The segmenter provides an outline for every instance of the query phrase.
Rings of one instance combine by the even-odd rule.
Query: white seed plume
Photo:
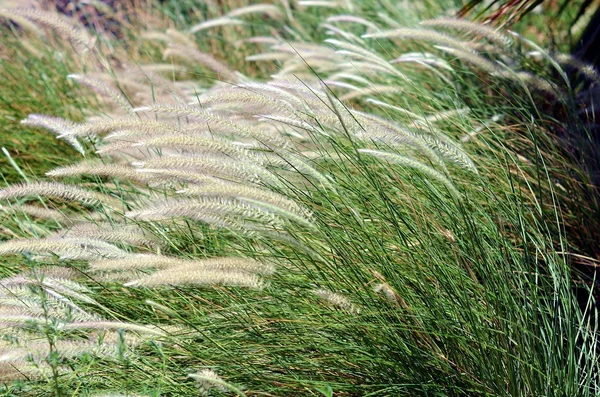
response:
[[[301,108],[304,106],[304,102],[295,94],[278,87],[276,87],[270,84],[260,83],[251,83],[246,82],[235,87],[239,89],[243,89],[256,92],[260,92],[265,95],[269,95],[275,99],[285,99],[288,103],[293,104]]]
[[[339,15],[335,16],[327,17],[326,22],[332,23],[339,22],[347,22],[362,25],[373,31],[377,32],[381,30],[379,27],[372,22],[367,20],[363,18],[352,15]]]
[[[265,86],[271,89],[271,92],[264,92],[266,89],[259,90],[255,88],[251,89],[246,86],[239,85],[233,88],[222,89],[210,94],[204,95],[191,104],[199,102],[204,106],[210,106],[212,111],[215,112],[224,109],[230,111],[234,109],[244,113],[252,114],[257,111],[263,112],[276,111],[290,115],[294,114],[295,109],[289,101],[298,103],[298,99],[289,96],[284,99],[280,97],[285,95],[285,91],[281,93],[277,92],[275,87]]]
[[[360,89],[356,91],[351,92],[344,95],[340,96],[340,100],[345,101],[355,100],[356,99],[369,96],[380,96],[384,95],[396,97],[402,95],[402,90],[396,86],[384,85],[372,85],[372,86]]]
[[[559,53],[554,55],[554,56],[559,63],[567,65],[575,68],[584,76],[588,79],[596,83],[596,84],[600,84],[600,75],[593,65],[587,64],[578,60],[570,54]]]
[[[379,150],[363,149],[358,149],[358,152],[384,159],[393,163],[400,164],[400,165],[414,169],[422,173],[428,177],[440,183],[446,187],[451,194],[457,198],[462,198],[461,194],[450,180],[441,173],[430,167],[418,161],[411,158],[394,153],[378,151]]]
[[[389,62],[393,64],[398,63],[404,63],[411,62],[423,65],[426,65],[438,68],[452,72],[455,70],[448,62],[448,61],[436,55],[429,53],[421,53],[411,52],[403,54],[399,57]]]
[[[0,243],[0,255],[13,254],[27,252],[43,252],[53,253],[66,259],[77,260],[95,260],[103,258],[121,258],[130,254],[113,245],[97,240],[81,238],[76,239],[71,239],[15,240]]]
[[[80,163],[54,169],[46,173],[46,175],[53,178],[78,176],[85,175],[89,175],[115,178],[138,181],[145,181],[144,175],[137,172],[133,168],[117,164],[104,164],[97,162],[89,162],[85,161]]]
[[[289,152],[280,151],[275,154],[268,157],[273,165],[283,166],[303,176],[303,177],[314,178],[314,180],[318,181],[320,186],[330,190],[336,193],[335,181],[330,177],[318,171],[314,166],[309,163],[310,160],[293,154]]]
[[[492,75],[496,75],[500,74],[500,70],[494,62],[492,62],[480,55],[471,51],[466,51],[462,49],[453,48],[442,46],[433,46],[438,49],[453,55],[461,60],[469,63],[483,71],[488,73]]]
[[[112,201],[112,198],[96,193],[88,191],[73,185],[69,185],[56,182],[41,182],[36,182],[12,185],[4,189],[0,189],[0,200],[4,200],[22,198],[36,196],[58,198],[69,201],[75,201],[87,205],[96,205],[103,201],[108,202]]]
[[[219,179],[209,176],[204,173],[183,169],[163,169],[141,168],[135,170],[138,172],[147,175],[149,184],[168,185],[172,185],[179,184],[180,187],[182,183],[191,184],[200,184],[208,182],[219,181]]]
[[[271,18],[277,20],[282,19],[284,15],[278,6],[270,4],[255,4],[244,7],[237,8],[227,14],[227,17],[231,18],[235,18],[252,14],[266,14]]]
[[[276,271],[274,266],[246,258],[227,257],[223,257],[204,259],[181,259],[183,258],[146,254],[136,254],[124,258],[118,259],[94,261],[90,263],[90,268],[95,271],[128,271],[140,269],[177,269],[177,271],[192,270],[207,270],[230,271],[238,273],[244,273],[270,275]]]
[[[214,389],[223,392],[227,391],[224,380],[219,376],[211,369],[205,369],[193,374],[189,374],[188,376],[196,381],[201,395],[209,395],[210,391]]]
[[[123,258],[93,261],[89,263],[90,268],[95,271],[110,271],[121,270],[125,271],[129,270],[142,269],[157,268],[157,269],[186,264],[190,262],[177,257],[172,257],[159,255],[145,254],[135,254]]]
[[[98,239],[110,243],[123,243],[135,246],[143,246],[151,248],[158,248],[161,244],[159,240],[151,236],[137,225],[132,225],[100,223],[82,223],[74,226],[62,234],[64,237],[75,238],[80,237],[92,239]]]
[[[173,125],[162,122],[146,120],[141,120],[138,118],[129,117],[131,118],[120,118],[98,121],[89,122],[79,125],[72,129],[58,136],[60,138],[70,136],[91,136],[105,134],[118,130],[118,136],[126,136],[134,133],[138,135],[149,135],[173,132],[177,130]]]
[[[126,283],[125,286],[147,286],[145,287],[160,286],[193,285],[205,285],[212,286],[221,285],[226,286],[245,287],[262,290],[266,285],[263,279],[257,275],[244,272],[225,271],[209,269],[183,269],[173,268],[171,269],[161,270],[149,276]]]
[[[438,113],[426,116],[425,117],[426,122],[430,122],[435,123],[447,120],[452,118],[465,116],[470,113],[471,109],[467,107],[463,107],[465,108],[454,109],[438,112]]]
[[[214,215],[220,217],[229,217],[256,222],[260,225],[281,228],[283,221],[279,213],[275,213],[271,210],[263,206],[232,199],[218,197],[214,198],[200,198],[193,200],[175,200],[164,203],[160,203],[143,209],[129,212],[124,215],[129,218],[147,221],[184,217],[195,220],[204,221],[206,215]]]
[[[131,323],[120,322],[116,321],[89,321],[85,322],[73,322],[65,324],[60,328],[67,330],[87,330],[91,329],[108,330],[121,330],[130,331],[142,334],[157,336],[166,336],[165,332],[154,326],[148,325],[148,326]]]
[[[191,186],[177,192],[185,195],[203,197],[225,197],[236,198],[241,200],[248,199],[259,201],[276,206],[300,216],[307,216],[309,213],[301,208],[297,203],[279,194],[263,189],[256,188],[241,184],[221,182],[214,182],[195,186]]]
[[[275,271],[275,267],[272,265],[247,258],[235,257],[216,257],[206,259],[192,260],[177,262],[173,264],[168,264],[165,268],[180,272],[184,272],[187,270],[214,270],[227,272],[256,274],[265,275],[272,275]]]
[[[349,299],[342,295],[323,289],[319,289],[314,291],[317,296],[326,301],[332,305],[344,311],[351,313],[358,313],[359,311],[357,307],[352,303],[351,303]]]
[[[23,125],[39,127],[43,128],[52,132],[63,139],[82,155],[85,155],[85,151],[82,145],[75,137],[69,136],[70,132],[76,127],[76,124],[66,119],[37,114],[30,114],[27,118],[22,120],[21,123]]]
[[[190,29],[190,33],[195,33],[204,30],[221,26],[240,25],[245,23],[242,20],[234,18],[224,17],[214,19],[195,25]]]
[[[0,16],[13,21],[18,24],[20,28],[24,31],[33,32],[37,37],[42,37],[43,35],[42,29],[39,26],[23,16],[19,15],[13,11],[12,4],[9,2],[8,6],[11,6],[8,8],[0,8]]]
[[[362,125],[362,130],[356,134],[357,138],[364,141],[369,141],[382,142],[397,149],[409,147],[417,151],[439,166],[445,171],[446,168],[443,157],[426,141],[418,134],[407,128],[402,127],[390,121],[364,113],[356,113],[356,116],[360,121]]]
[[[502,34],[497,30],[482,24],[473,22],[465,19],[460,19],[443,17],[437,19],[422,21],[421,25],[426,27],[443,28],[452,29],[480,35],[484,37],[501,48],[504,47],[509,47],[513,44],[513,40],[509,37]]]
[[[232,71],[223,63],[214,58],[213,56],[187,47],[172,45],[163,52],[163,60],[174,56],[186,59],[202,65],[218,74],[220,79],[231,82],[236,82],[240,80],[240,78],[238,74]]]
[[[316,0],[300,0],[296,3],[301,7],[317,7],[332,8],[336,8],[340,7],[340,2],[338,1]]]
[[[337,52],[346,56],[363,60],[368,60],[388,70],[390,74],[394,75],[408,82],[410,79],[404,74],[392,66],[389,62],[373,52],[367,50],[363,47],[342,41],[331,39],[327,39],[326,42],[340,49]]]
[[[78,82],[79,83],[87,86],[96,92],[112,100],[116,104],[124,110],[129,113],[132,111],[132,106],[124,95],[116,91],[110,87],[105,83],[96,79],[87,76],[76,74],[71,74],[67,76],[67,77]]]
[[[4,211],[8,213],[21,213],[25,214],[34,218],[50,220],[58,222],[64,225],[68,225],[76,221],[75,217],[71,217],[61,211],[32,205],[24,204],[16,206],[11,206],[9,207],[0,205],[0,211]]]
[[[420,137],[432,148],[438,152],[443,158],[475,174],[478,174],[477,168],[474,163],[470,158],[459,146],[442,135],[433,136],[426,134],[422,134]]]
[[[423,29],[400,28],[388,31],[366,34],[365,34],[360,37],[364,38],[392,39],[396,38],[401,39],[408,39],[432,42],[432,43],[439,44],[459,49],[461,48],[465,49],[466,46],[464,42],[451,36],[433,30]]]
[[[60,35],[66,38],[79,46],[81,50],[88,50],[93,49],[94,41],[87,33],[84,29],[77,29],[63,18],[56,13],[45,12],[34,8],[19,8],[17,9],[4,10],[3,15],[10,15],[11,14],[23,17],[43,26],[46,26],[52,29]]]
[[[209,176],[258,183],[264,182],[269,184],[276,185],[280,184],[277,177],[265,168],[253,163],[245,161],[233,161],[233,159],[213,157],[194,157],[172,156],[149,159],[139,162],[134,162],[132,165],[137,168],[165,169],[178,170],[194,170]]]
[[[150,138],[139,141],[135,146],[146,146],[164,148],[178,148],[196,151],[207,151],[217,153],[221,153],[228,156],[239,159],[255,161],[259,161],[258,157],[253,155],[248,151],[234,144],[230,141],[214,137],[208,138],[209,137],[194,136],[178,134],[172,135],[164,135]]]
[[[250,62],[271,62],[273,61],[278,62],[282,62],[292,57],[290,53],[284,52],[270,52],[268,53],[262,53],[251,55],[245,57],[245,61]]]
[[[375,285],[373,289],[375,293],[381,293],[388,301],[392,303],[397,304],[399,300],[396,291],[393,290],[389,284],[385,283],[380,283],[376,285]]]
[[[134,112],[147,111],[159,114],[170,114],[195,118],[201,123],[205,123],[211,132],[223,134],[231,134],[255,139],[259,142],[268,146],[283,147],[288,146],[288,142],[284,139],[273,134],[262,130],[254,126],[247,124],[235,123],[224,118],[218,116],[198,107],[186,106],[175,106],[154,104],[154,105],[142,107],[134,109]]]
[[[322,23],[320,26],[325,29],[327,29],[326,34],[330,36],[337,36],[342,38],[350,42],[354,42],[359,43],[363,42],[363,39],[350,32],[344,30],[336,26],[329,23]]]

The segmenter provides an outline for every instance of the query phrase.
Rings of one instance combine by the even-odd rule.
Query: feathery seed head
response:
[[[362,38],[386,39],[392,39],[396,38],[401,39],[408,39],[432,42],[433,43],[448,46],[452,48],[461,49],[468,48],[464,42],[451,36],[433,30],[425,29],[421,29],[401,28],[392,30],[361,35]]]
[[[224,385],[225,383],[222,378],[217,375],[213,370],[209,369],[205,369],[193,374],[189,374],[188,376],[196,381],[201,395],[208,395],[211,390],[215,389],[224,392],[228,389]]]
[[[502,34],[497,30],[485,25],[464,19],[442,17],[437,19],[422,21],[420,25],[428,27],[437,27],[457,30],[480,35],[501,48],[505,47],[509,47],[513,44],[513,40],[509,37]]]
[[[240,25],[244,24],[244,21],[235,18],[225,17],[224,17],[214,19],[195,25],[190,29],[190,33],[196,33],[200,31],[216,27],[225,26],[236,25]]]
[[[17,184],[0,190],[0,200],[24,198],[34,196],[51,197],[58,198],[70,201],[76,201],[86,205],[94,206],[98,204],[102,201],[111,201],[110,198],[93,192],[88,191],[73,185],[68,185],[56,182],[48,182],[41,181],[37,182]]]
[[[219,285],[237,287],[245,287],[259,290],[263,289],[266,285],[263,279],[257,275],[244,272],[225,271],[210,269],[191,269],[186,267],[181,269],[176,268],[161,270],[149,276],[144,277],[140,279],[128,282],[123,286],[146,287],[166,286],[189,285],[200,285],[215,286]]]
[[[266,14],[271,18],[276,20],[283,19],[284,15],[280,8],[274,5],[270,4],[254,4],[248,6],[237,8],[227,14],[227,17],[234,19],[238,17],[244,16],[252,14]]]
[[[144,175],[137,172],[134,168],[116,164],[104,164],[92,161],[91,162],[85,161],[80,163],[54,169],[46,173],[46,175],[53,178],[68,177],[84,175],[91,175],[117,178],[121,179],[139,181],[144,181]]]
[[[313,292],[320,298],[334,306],[344,311],[351,313],[358,313],[359,309],[355,305],[351,303],[349,299],[342,295],[323,289],[318,289]]]
[[[66,119],[37,114],[31,114],[25,119],[21,120],[21,124],[28,126],[40,127],[55,133],[59,138],[63,139],[82,155],[85,155],[85,151],[82,145],[75,137],[69,136],[70,132],[76,127],[76,124]]]
[[[14,15],[26,18],[40,25],[48,27],[78,46],[81,51],[93,50],[95,39],[91,38],[84,29],[76,29],[74,25],[65,20],[63,17],[56,13],[45,12],[34,8],[14,8],[16,9],[3,10],[2,15],[10,18],[11,14]]]
[[[104,96],[110,99],[122,109],[129,113],[132,111],[132,106],[124,95],[116,91],[103,82],[93,78],[86,76],[78,74],[68,74],[67,77],[78,82],[79,83],[87,86],[99,94]]]
[[[388,160],[392,163],[399,164],[406,167],[412,168],[422,173],[426,176],[444,185],[453,196],[460,199],[462,196],[451,181],[441,173],[423,163],[408,157],[393,153],[367,149],[358,149],[358,152]]]

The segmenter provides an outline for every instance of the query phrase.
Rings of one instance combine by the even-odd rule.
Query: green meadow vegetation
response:
[[[280,0],[271,2],[130,0],[113,9],[96,1],[74,18],[35,8],[1,8],[0,77],[0,312],[0,394],[10,396],[588,396],[600,394],[596,268],[600,263],[600,211],[593,94],[600,81],[597,70],[568,55],[569,38],[580,33],[581,23],[554,37],[544,31],[545,13],[480,22],[491,10],[476,0],[464,18],[455,18],[463,1]],[[581,3],[576,1],[552,26],[567,26]],[[90,24],[92,13],[105,22]]]

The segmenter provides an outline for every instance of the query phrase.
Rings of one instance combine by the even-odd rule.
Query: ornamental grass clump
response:
[[[272,4],[243,7],[189,28],[192,34],[246,29],[256,13],[283,30],[251,40],[257,51],[246,63],[267,62],[276,71],[260,78],[202,54],[186,32],[160,35],[164,53],[175,65],[197,62],[225,81],[189,81],[171,74],[172,95],[148,100],[153,84],[140,79],[118,91],[99,76],[76,75],[110,101],[83,122],[35,123],[86,149],[86,157],[46,173],[65,182],[36,181],[0,189],[0,200],[12,210],[16,238],[0,244],[0,253],[33,267],[50,264],[75,270],[111,318],[68,323],[62,328],[84,334],[100,329],[120,329],[164,339],[137,351],[135,363],[115,370],[114,380],[96,379],[91,364],[88,378],[63,377],[69,386],[179,395],[228,391],[240,395],[313,395],[322,389],[342,395],[595,395],[598,386],[597,341],[592,285],[574,270],[578,258],[588,258],[599,229],[594,217],[582,231],[580,217],[598,214],[598,202],[590,178],[555,128],[573,118],[577,93],[567,80],[552,80],[545,72],[565,73],[553,53],[535,57],[517,47],[532,45],[521,38],[461,20],[431,20],[416,28],[397,26],[390,12],[369,13],[355,2],[300,2],[293,7]],[[315,39],[302,28],[302,19],[320,18],[327,40]],[[25,205],[34,198],[38,207],[68,216],[69,222],[56,215],[38,222]],[[198,368],[207,368],[189,376],[198,383],[182,380]],[[551,116],[543,111],[550,105],[557,109]]]

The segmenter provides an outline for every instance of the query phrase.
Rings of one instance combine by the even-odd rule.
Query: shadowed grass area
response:
[[[30,114],[36,113],[68,118],[76,121],[83,119],[83,109],[90,103],[66,77],[73,69],[72,53],[68,50],[56,51],[46,48],[35,40],[30,42],[17,39],[5,27],[0,33],[3,38],[0,53],[0,115],[0,142],[23,169],[27,175],[39,175],[63,162],[67,158],[77,155],[66,143],[53,137],[51,133],[22,126],[20,122]],[[3,153],[0,157],[0,167],[2,175],[8,182],[16,182],[23,179],[9,163],[7,158]]]

